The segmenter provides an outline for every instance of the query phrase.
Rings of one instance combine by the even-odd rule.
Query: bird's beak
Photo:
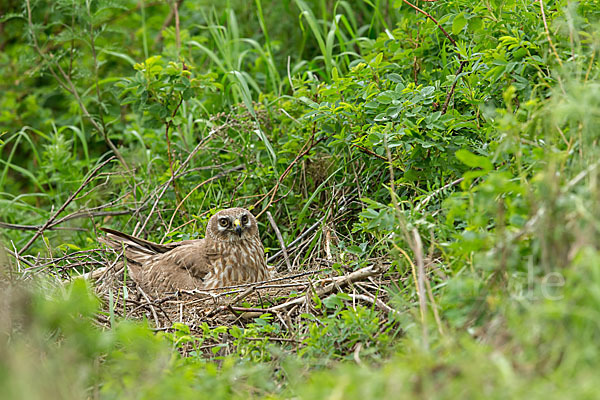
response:
[[[235,219],[233,223],[234,229],[238,236],[241,236],[242,232],[242,228],[240,219]]]

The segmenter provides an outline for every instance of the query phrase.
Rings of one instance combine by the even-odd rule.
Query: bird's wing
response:
[[[179,245],[164,253],[158,254],[148,257],[139,265],[131,265],[132,277],[144,288],[154,294],[158,294],[179,289],[184,289],[189,290],[203,287],[203,281],[206,275],[210,273],[213,269],[209,257],[206,252],[207,245],[206,240],[199,240],[189,241],[188,243]]]

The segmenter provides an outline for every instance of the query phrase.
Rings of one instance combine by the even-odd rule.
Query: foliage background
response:
[[[594,379],[599,363],[598,163],[600,6],[594,1],[457,0],[436,2],[297,0],[273,2],[213,1],[4,1],[0,23],[0,227],[5,247],[1,260],[5,271],[26,283],[2,285],[0,384],[11,397],[161,397],[374,398],[402,394],[406,397],[591,397],[596,393]],[[86,272],[86,266],[45,265],[42,272],[27,266],[36,260],[95,248],[97,227],[105,225],[161,241],[197,237],[211,214],[228,205],[250,207],[256,215],[271,211],[287,243],[319,220],[322,226],[294,264],[304,270],[326,255],[334,258],[337,268],[357,269],[379,256],[391,261],[390,275],[403,277],[388,288],[402,317],[391,317],[373,308],[355,306],[340,294],[329,299],[319,316],[301,326],[301,349],[241,339],[273,332],[275,324],[261,319],[232,333],[234,353],[230,357],[179,356],[177,340],[187,340],[185,326],[156,336],[144,324],[117,320],[109,331],[96,328],[92,320],[99,304],[81,280],[66,288],[49,278]],[[273,253],[280,246],[265,217],[259,218],[264,245]],[[426,297],[412,268],[424,254],[430,295]],[[333,248],[327,248],[326,232],[334,232]]]

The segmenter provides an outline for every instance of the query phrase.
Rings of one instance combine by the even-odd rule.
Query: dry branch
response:
[[[288,245],[287,247],[288,251],[290,249],[302,240],[309,234],[313,231],[321,224],[325,217],[326,216],[323,216],[316,222],[307,229]],[[283,254],[283,250],[280,250],[272,256],[267,259],[267,262],[271,262],[281,255]]]
[[[270,196],[270,198],[267,204],[256,216],[257,218],[265,212],[270,207],[274,200],[275,195],[276,195],[280,185],[287,176],[292,170],[295,164],[312,150],[312,148],[322,141],[328,138],[328,136],[324,136],[317,140],[315,140],[313,132],[313,136],[307,141],[291,163],[290,163],[286,169],[279,177],[274,187],[266,193],[257,201],[255,203],[252,208],[256,207],[266,198]]]
[[[369,277],[382,273],[381,267],[373,266],[369,266],[341,277],[332,278],[329,284],[319,289],[315,289],[314,293],[317,297],[321,297],[334,291],[334,289],[359,281],[363,280]],[[293,300],[265,309],[260,309],[262,313],[271,312],[288,309],[295,305],[300,305],[306,302],[308,296],[302,296]]]
[[[292,272],[292,268],[284,241],[280,231],[272,215],[268,210],[266,213],[270,223],[272,227],[281,246],[281,251],[284,257],[287,267],[288,272]]]
[[[116,156],[112,156],[99,165],[93,170],[88,174],[88,176],[80,186],[67,200],[46,222],[46,223],[39,228],[31,239],[27,243],[19,252],[19,255],[22,255],[35,241],[59,215],[92,180],[100,169],[101,169],[110,162],[114,160]]]
[[[467,64],[467,61],[461,61],[461,62],[457,71],[455,74],[455,78],[451,86],[451,88],[447,94],[445,101],[442,107],[441,114],[444,115],[447,111],[451,97],[452,97],[455,90],[456,85],[465,65]]]
[[[43,226],[37,225],[28,225],[12,224],[8,223],[0,222],[0,228],[17,230],[30,231],[35,231],[39,230]],[[83,228],[71,227],[56,227],[50,226],[45,229],[50,230],[62,230],[83,231],[87,230]]]

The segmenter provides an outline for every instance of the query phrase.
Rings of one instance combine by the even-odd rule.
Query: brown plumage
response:
[[[218,212],[208,221],[205,239],[180,241],[162,245],[107,228],[100,228],[109,234],[103,241],[111,247],[119,251],[124,248],[131,277],[146,292],[156,297],[177,290],[208,289],[266,280],[270,278],[270,271],[266,264],[263,245],[260,240],[256,219],[248,210],[241,208],[230,208]]]

